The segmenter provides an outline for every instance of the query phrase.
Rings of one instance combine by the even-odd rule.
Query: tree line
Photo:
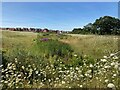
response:
[[[89,23],[85,26],[82,28],[75,28],[72,30],[73,31],[69,33],[76,34],[91,34],[106,35],[113,35],[111,34],[116,35],[120,35],[120,20],[117,18],[109,16],[105,16],[103,17],[98,18],[100,19],[96,19],[94,23]]]

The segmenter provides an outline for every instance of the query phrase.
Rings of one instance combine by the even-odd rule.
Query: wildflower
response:
[[[69,70],[65,71],[68,73],[69,73]]]
[[[60,62],[61,64],[63,63],[61,62]]]
[[[78,55],[74,54],[75,57],[78,57],[76,56]]]
[[[111,57],[115,55],[116,54],[111,53],[110,55]]]
[[[22,66],[22,70],[23,69],[26,67]]]
[[[2,74],[4,71],[4,69],[2,69]]]
[[[33,69],[36,70],[36,68]]]
[[[89,75],[89,78],[92,78],[92,75]]]
[[[104,59],[101,59],[102,62],[106,62],[108,60]]]
[[[15,78],[17,75],[18,74],[14,74]]]
[[[110,66],[106,66],[104,67],[105,69],[110,68]]]
[[[0,67],[3,67],[3,65],[0,65]]]
[[[12,64],[13,67],[15,67],[15,64]]]
[[[23,78],[26,79],[26,77]]]
[[[9,66],[8,69],[12,69],[12,66]]]
[[[15,66],[13,69],[14,70],[16,70]]]
[[[116,69],[118,69],[118,64],[116,63],[117,64],[113,67]]]
[[[79,67],[82,68],[82,66]]]
[[[21,64],[21,62],[18,63]]]
[[[82,75],[80,75],[80,77],[85,77]]]
[[[16,57],[15,60],[16,64],[18,61]]]
[[[69,68],[72,70],[72,67]]]
[[[84,85],[80,85],[81,89],[83,86]]]
[[[6,83],[8,83],[8,81],[3,82]]]
[[[30,69],[30,73],[31,72],[34,70]]]
[[[98,80],[98,77],[95,78]]]
[[[91,73],[92,71],[93,70],[88,70],[87,73]]]
[[[111,80],[114,82],[116,80]]]
[[[115,65],[114,61],[113,63],[112,61],[111,66]]]
[[[31,65],[28,65],[28,67],[31,67]]]
[[[106,83],[110,80],[106,79],[105,82]]]
[[[59,70],[63,69],[61,68],[60,66]]]
[[[0,82],[3,83],[4,81],[5,80],[1,80]]]
[[[76,70],[79,70],[78,66],[77,68],[76,66]]]
[[[7,67],[8,65],[8,67],[12,65],[12,63],[8,63]]]
[[[5,69],[4,72],[8,71],[8,69]]]
[[[81,70],[78,70],[78,73],[81,73]]]
[[[107,86],[108,88],[112,88],[115,89],[115,85],[113,83],[109,83]]]
[[[21,80],[17,78],[16,80],[16,84],[17,83]]]
[[[91,63],[90,65],[91,69],[93,66]]]
[[[46,78],[43,79],[46,80]]]
[[[58,84],[54,84],[54,87],[58,86],[56,85]]]
[[[48,41],[50,39],[46,38],[42,38],[41,41]]]
[[[9,77],[8,73],[7,75],[6,73],[6,77]]]
[[[52,80],[48,79],[49,82],[52,82],[50,81]]]
[[[18,77],[21,77],[21,74],[19,74]]]
[[[34,72],[37,74],[40,72],[36,71]]]
[[[118,57],[116,56],[114,56],[113,59],[118,59]]]
[[[106,56],[102,56],[106,59],[109,57]]]
[[[113,73],[113,77],[116,77],[118,75],[114,74]]]
[[[65,81],[62,81],[62,84],[65,84]]]
[[[89,76],[89,74],[85,73],[85,76]]]

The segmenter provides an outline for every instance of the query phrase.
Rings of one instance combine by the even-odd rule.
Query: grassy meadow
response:
[[[97,87],[95,88],[106,88],[108,84],[114,84],[116,88],[120,89],[119,83],[118,82],[120,81],[119,77],[119,73],[118,69],[120,69],[118,66],[119,65],[118,60],[118,56],[114,54],[118,51],[118,40],[119,36],[105,35],[88,35],[68,34],[64,34],[60,35],[48,33],[38,33],[28,32],[2,31],[2,41],[3,63],[3,67],[2,71],[3,75],[2,78],[3,78],[2,82],[4,88],[21,88],[19,87],[26,88],[44,88],[48,87],[55,88],[82,88],[86,87],[91,88]]]
[[[95,58],[101,58],[105,55],[110,55],[108,54],[114,53],[118,51],[118,40],[119,36],[114,36],[108,35],[110,36],[105,35],[101,36],[103,35],[84,35],[74,34],[70,34],[60,39],[59,40],[65,43],[67,43],[78,53],[86,55],[89,55]],[[34,39],[36,39],[38,34],[37,33],[27,32],[23,32],[7,31],[3,31],[2,34],[3,42],[2,40],[3,48],[3,49],[8,50],[15,47],[16,46],[22,46],[26,48],[24,49],[31,48],[31,45],[32,47],[34,43]],[[54,34],[50,37],[56,39],[60,37],[55,36],[57,35],[54,35]]]

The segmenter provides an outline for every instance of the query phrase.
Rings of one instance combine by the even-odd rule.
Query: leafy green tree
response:
[[[74,28],[72,32],[70,33],[79,34],[96,34],[103,35],[110,34],[108,35],[112,34],[116,35],[120,35],[120,20],[117,18],[109,16],[103,16],[105,17],[100,17],[98,20],[97,18],[93,24],[91,23],[87,23],[89,24],[85,25],[83,29],[79,28]]]
[[[71,33],[74,34],[79,34],[83,32],[84,31],[80,28],[74,28]]]
[[[96,19],[96,20],[93,24],[93,26],[97,27],[98,30],[99,28],[99,34],[103,34],[101,35],[106,34],[113,34],[114,31],[117,35],[119,33],[115,31],[120,29],[120,20],[114,17],[106,16],[102,17],[98,18],[100,19]]]

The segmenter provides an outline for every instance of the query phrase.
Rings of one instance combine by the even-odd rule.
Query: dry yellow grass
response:
[[[6,49],[9,49],[14,47],[15,46],[25,46],[23,47],[28,48],[33,45],[33,38],[34,40],[37,36],[37,33],[29,32],[23,32],[9,31],[2,31],[2,45],[3,43],[2,47]]]
[[[119,36],[114,36],[108,35],[102,36],[104,35],[84,35],[73,34],[71,35],[72,37],[67,38],[69,39],[63,39],[62,41],[70,44],[71,46],[76,52],[86,54],[92,56],[96,58],[100,58],[104,56],[105,55],[110,55],[108,54],[113,53],[117,51],[118,51],[118,40]]]

